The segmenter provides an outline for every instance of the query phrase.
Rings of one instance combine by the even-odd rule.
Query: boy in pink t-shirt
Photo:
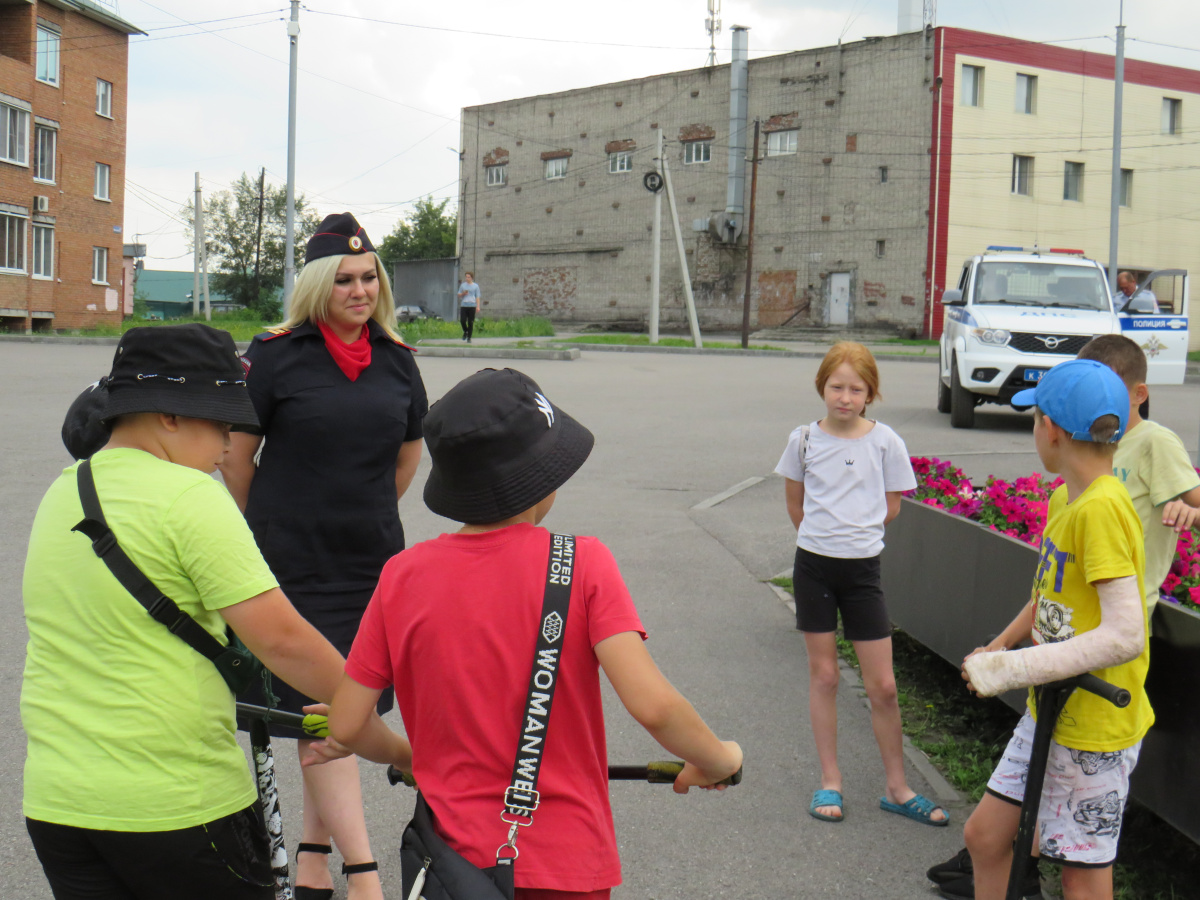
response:
[[[594,443],[592,433],[546,399],[534,381],[516,370],[485,370],[463,380],[432,407],[423,425],[433,464],[423,499],[435,513],[466,524],[457,532],[415,545],[388,561],[361,625],[329,715],[335,739],[361,753],[371,753],[365,725],[380,691],[393,685],[413,752],[413,773],[434,816],[437,831],[455,851],[480,868],[492,866],[509,830],[499,816],[513,769],[545,584],[551,534],[538,526],[553,504],[556,490],[584,463]],[[604,900],[621,878],[607,784],[607,759],[598,670],[602,668],[628,711],[670,752],[688,761],[674,788],[712,787],[741,768],[742,752],[736,743],[719,741],[689,704],[660,673],[643,644],[645,632],[611,552],[595,537],[576,538],[570,607],[538,786],[541,801],[531,827],[521,829],[515,874],[516,900]]]

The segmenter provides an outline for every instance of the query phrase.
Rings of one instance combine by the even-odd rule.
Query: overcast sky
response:
[[[393,0],[306,0],[301,9],[296,188],[323,214],[350,210],[378,243],[419,197],[454,198],[458,172],[459,115],[462,107],[703,66],[707,59],[706,0],[604,0],[600,2],[529,0],[445,0],[418,4]],[[150,269],[191,269],[179,210],[190,196],[197,170],[206,194],[225,188],[240,175],[266,168],[268,181],[282,185],[286,180],[288,53],[285,0],[102,0],[148,34],[131,37],[125,238],[147,243]],[[729,62],[730,25],[747,25],[752,58],[896,32],[897,0],[724,0],[717,63]],[[936,24],[962,27],[1112,54],[1120,0],[939,0]],[[1200,5],[1191,0],[1128,0],[1125,4],[1127,56],[1200,69]]]

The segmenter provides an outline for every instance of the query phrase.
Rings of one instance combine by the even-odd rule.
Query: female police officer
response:
[[[344,653],[348,651],[384,563],[405,546],[397,504],[415,474],[421,451],[422,421],[429,404],[412,352],[393,331],[394,303],[386,273],[365,232],[350,213],[326,216],[309,242],[286,322],[255,339],[245,356],[248,386],[261,424],[257,434],[236,434],[222,470],[228,488],[243,510],[264,557],[298,610]],[[363,819],[357,763],[351,758],[304,770],[304,836],[297,859],[297,900],[322,900],[332,896],[331,881],[319,854],[328,854],[331,836],[345,859],[351,898],[383,898]],[[288,685],[278,684],[282,708],[297,709],[311,701]],[[380,712],[391,708],[391,697],[385,697]],[[257,467],[253,460],[265,437]]]

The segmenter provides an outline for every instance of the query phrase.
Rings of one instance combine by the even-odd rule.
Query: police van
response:
[[[1111,295],[1104,267],[1077,250],[993,246],[965,261],[957,286],[943,291],[944,323],[939,352],[938,412],[950,413],[952,427],[973,428],[976,407],[984,403],[1008,404],[1014,394],[1035,384],[1050,367],[1074,357],[1093,336],[1122,332],[1140,344],[1148,358],[1148,384],[1181,384],[1184,379],[1188,347],[1188,274],[1182,269],[1155,270],[1143,278],[1132,294]]]

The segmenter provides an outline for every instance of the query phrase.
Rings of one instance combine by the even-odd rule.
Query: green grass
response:
[[[567,343],[574,344],[650,346],[649,336],[644,334],[606,334],[602,335],[590,335],[571,338]],[[655,346],[674,347],[695,347],[694,341],[688,338],[661,337]],[[741,349],[740,343],[702,341],[705,349]],[[748,349],[782,351],[787,348],[769,345],[751,345]]]
[[[914,745],[926,753],[958,791],[977,802],[1019,716],[1001,700],[973,698],[966,690],[958,668],[936,655],[901,630],[893,631],[893,661],[904,728]],[[1127,807],[1114,874],[1114,900],[1182,900],[1193,895],[1195,873],[1200,871],[1200,847],[1145,808],[1134,802]],[[1043,862],[1044,888],[1047,897],[1061,897],[1061,867]],[[852,645],[838,631],[838,648],[843,659],[857,667]],[[792,579],[783,577],[770,582],[792,592]]]
[[[1189,351],[1187,355],[1188,361],[1195,362],[1200,362],[1200,351]]]
[[[497,337],[549,337],[554,335],[554,329],[549,320],[541,317],[525,317],[516,319],[476,319],[475,334],[476,338]],[[245,310],[233,313],[214,313],[210,323],[213,327],[228,331],[236,342],[247,342],[278,322],[264,322],[249,311]],[[398,324],[397,328],[406,342],[413,343],[428,339],[461,337],[461,327],[455,322],[424,321]],[[120,327],[108,325],[77,332],[83,336],[106,337],[118,336],[129,328],[141,326],[152,327],[206,321],[203,317],[190,316],[168,320],[150,320],[133,317],[126,319]]]

